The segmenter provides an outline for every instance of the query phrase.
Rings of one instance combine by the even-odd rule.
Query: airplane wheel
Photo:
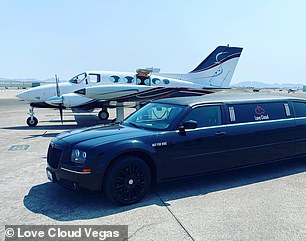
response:
[[[102,120],[107,120],[109,117],[109,113],[107,111],[103,110],[101,110],[98,114],[99,119]]]
[[[35,117],[32,118],[30,117],[26,119],[28,120],[26,121],[28,125],[28,126],[33,127],[37,125],[38,123],[38,119]]]

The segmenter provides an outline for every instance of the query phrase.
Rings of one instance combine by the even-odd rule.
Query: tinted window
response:
[[[145,106],[134,113],[123,122],[126,124],[134,126],[143,128],[163,130],[167,130],[172,123],[178,120],[184,108],[183,106],[174,105],[159,103],[150,103]]]
[[[204,107],[198,107],[191,111],[186,120],[192,120],[197,121],[198,127],[204,127],[220,125],[222,124],[221,109],[221,107],[219,106],[206,106]]]
[[[231,116],[231,121],[237,122],[239,123],[250,122],[259,121],[272,120],[288,118],[287,117],[285,110],[285,104],[287,103],[250,103],[248,104],[244,104],[230,105],[229,109],[230,108],[234,108],[235,117],[233,119]]]
[[[293,102],[293,104],[295,112],[296,117],[306,117],[306,103],[302,102]]]

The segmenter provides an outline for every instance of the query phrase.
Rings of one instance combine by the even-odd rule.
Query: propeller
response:
[[[56,93],[57,97],[62,98],[61,94],[60,93],[59,83],[59,79],[58,75],[55,75],[56,87]],[[64,108],[62,103],[59,103],[58,107],[59,109],[61,122],[63,126],[63,108]]]

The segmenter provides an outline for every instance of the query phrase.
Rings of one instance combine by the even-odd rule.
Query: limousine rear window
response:
[[[291,115],[290,114],[289,105],[287,111],[285,105],[287,103],[276,102],[274,103],[258,103],[236,104],[229,107],[230,119],[231,122],[242,123],[249,122],[264,121],[271,120],[284,119]],[[235,118],[233,118],[233,109]]]
[[[295,111],[295,116],[298,117],[306,117],[306,103],[304,102],[293,102],[293,106]]]

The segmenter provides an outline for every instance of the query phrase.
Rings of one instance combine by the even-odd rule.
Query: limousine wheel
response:
[[[124,205],[132,204],[137,202],[143,198],[149,189],[151,181],[151,174],[150,170],[148,166],[144,161],[137,157],[125,157],[116,161],[110,168],[107,172],[105,178],[104,185],[104,191],[106,195],[111,201]]]

